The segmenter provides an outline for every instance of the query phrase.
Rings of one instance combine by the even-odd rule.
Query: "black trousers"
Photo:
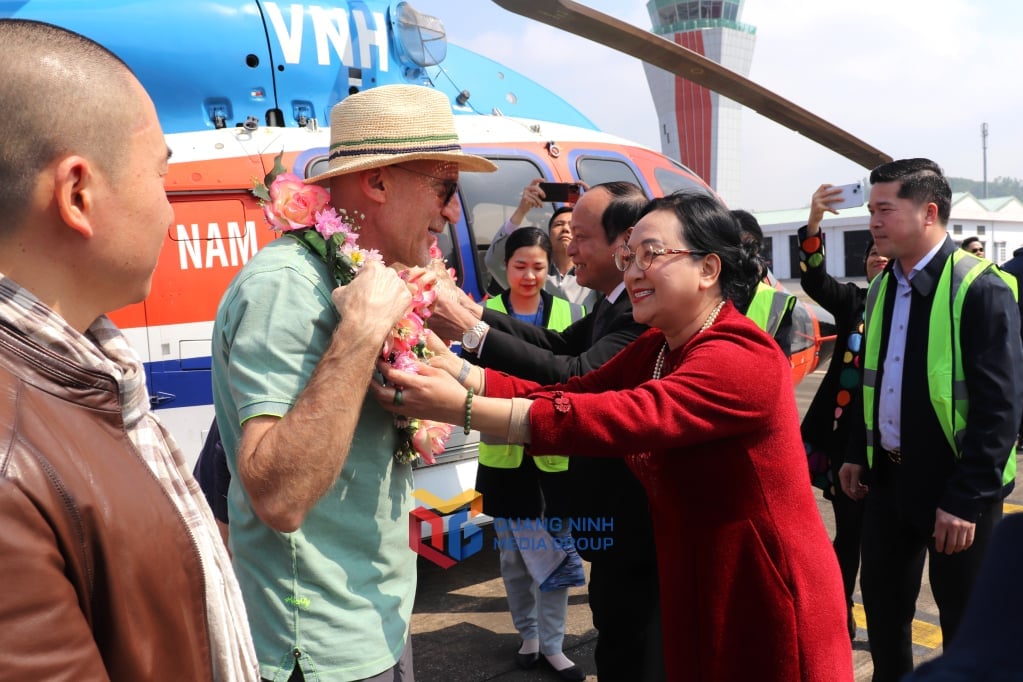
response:
[[[894,488],[874,481],[866,500],[862,547],[861,586],[871,653],[874,669],[873,682],[896,682],[913,669],[911,626],[921,585],[925,557],[929,559],[930,586],[938,609],[944,648],[953,640],[960,624],[972,586],[990,542],[993,530],[1003,514],[1001,501],[992,504],[977,521],[973,546],[964,551],[949,556],[935,550],[932,528],[924,529],[907,521],[900,513]]]
[[[652,556],[645,560],[630,560],[626,557],[610,556],[591,559],[589,590],[589,601],[594,625],[598,631],[595,660],[599,682],[662,682],[665,678],[656,560]]]
[[[835,533],[833,545],[842,575],[848,613],[851,621],[852,597],[856,587],[856,579],[859,568],[865,502],[850,499],[837,483],[829,497],[833,509],[835,521]],[[833,481],[839,480],[836,468],[833,472]],[[832,462],[840,462],[840,458],[834,457]]]

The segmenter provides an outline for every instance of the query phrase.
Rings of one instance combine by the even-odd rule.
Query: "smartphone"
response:
[[[864,195],[862,183],[858,182],[849,184],[838,186],[841,191],[839,200],[830,204],[830,207],[834,209],[841,209],[862,206],[864,202]]]
[[[538,185],[539,189],[544,193],[546,202],[574,203],[579,199],[581,192],[581,187],[578,183],[548,182],[540,182]]]

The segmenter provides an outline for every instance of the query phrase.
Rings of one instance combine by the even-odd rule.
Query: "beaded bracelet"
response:
[[[469,435],[471,431],[471,409],[474,392],[473,388],[468,388],[466,396],[464,426],[463,431],[465,435]]]

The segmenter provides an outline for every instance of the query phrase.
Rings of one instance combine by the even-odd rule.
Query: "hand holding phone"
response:
[[[579,183],[547,182],[540,182],[537,187],[544,193],[544,202],[575,203],[579,199],[581,192],[581,187]]]
[[[864,202],[864,195],[862,183],[858,182],[839,186],[835,189],[841,190],[837,200],[829,203],[829,208],[834,209],[841,209],[862,206]]]

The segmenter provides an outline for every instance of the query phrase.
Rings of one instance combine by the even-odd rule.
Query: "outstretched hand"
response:
[[[445,370],[419,363],[417,375],[393,368],[387,362],[379,361],[377,367],[385,381],[384,385],[371,381],[370,391],[382,408],[390,412],[418,418],[433,420],[457,425],[463,423],[467,390]]]
[[[431,316],[429,322],[430,329],[442,339],[450,342],[461,341],[463,333],[473,327],[482,317],[483,307],[471,300],[467,294],[459,288],[453,286],[440,288],[436,299],[431,307]]]

